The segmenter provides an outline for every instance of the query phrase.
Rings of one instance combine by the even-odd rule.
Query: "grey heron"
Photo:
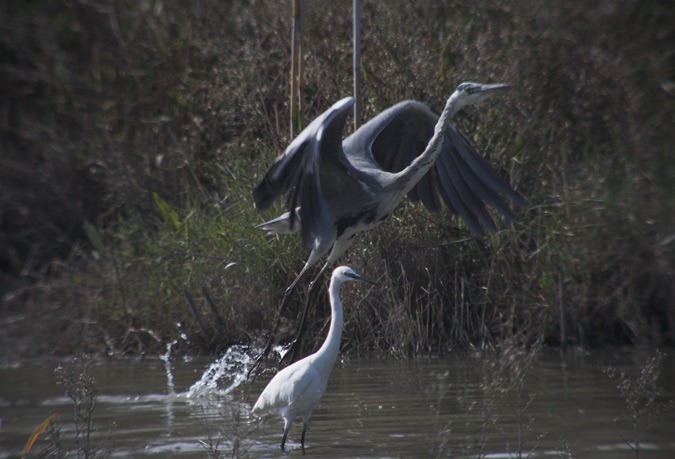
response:
[[[343,311],[339,293],[341,285],[347,281],[358,281],[376,284],[373,282],[355,273],[350,267],[340,266],[333,271],[329,288],[329,292],[331,308],[331,323],[326,339],[323,344],[317,352],[298,361],[278,372],[268,384],[259,397],[252,410],[253,415],[262,416],[266,414],[279,414],[284,420],[284,430],[280,447],[283,452],[289,429],[296,418],[303,418],[303,426],[301,440],[303,450],[306,430],[310,417],[325,392],[328,380],[339,350],[343,324]]]
[[[347,97],[337,102],[307,126],[276,159],[253,193],[256,208],[262,211],[270,207],[276,199],[288,193],[288,212],[257,227],[272,233],[285,234],[300,231],[303,245],[310,253],[304,267],[286,290],[278,314],[282,314],[290,293],[305,273],[324,256],[328,255],[323,267],[310,283],[310,292],[315,281],[352,245],[355,234],[375,227],[388,217],[406,194],[413,201],[421,201],[429,211],[438,211],[445,207],[462,218],[471,232],[480,237],[484,237],[483,226],[493,233],[497,228],[486,209],[487,203],[508,219],[516,218],[500,194],[519,205],[525,205],[525,199],[503,180],[450,123],[451,118],[463,107],[477,103],[510,86],[506,84],[487,84],[464,82],[450,95],[440,116],[436,115],[427,105],[414,101],[401,102],[382,112],[363,125],[343,141],[343,131],[353,98]]]
[[[305,128],[276,160],[253,193],[256,207],[260,210],[266,209],[278,198],[290,191],[290,210],[283,215],[257,226],[272,233],[286,234],[301,231],[303,246],[310,251],[308,261],[286,292],[291,290],[308,269],[330,251],[329,255],[317,278],[352,244],[355,234],[373,227],[386,219],[406,194],[413,201],[420,201],[431,211],[441,210],[441,199],[448,209],[461,217],[473,234],[483,237],[482,225],[494,232],[497,228],[485,208],[486,202],[507,218],[514,219],[514,215],[499,195],[501,193],[519,205],[525,205],[525,199],[510,187],[475,151],[468,142],[450,123],[450,119],[462,107],[480,102],[496,92],[510,86],[502,84],[461,83],[449,98],[440,117],[424,104],[413,101],[402,102],[382,112],[342,141],[342,133],[353,98],[347,97],[337,102]]]

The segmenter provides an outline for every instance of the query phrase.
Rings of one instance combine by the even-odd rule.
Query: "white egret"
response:
[[[284,430],[280,447],[283,452],[290,427],[296,418],[303,418],[301,445],[304,450],[305,434],[310,417],[325,392],[329,376],[339,351],[343,324],[343,311],[339,293],[341,285],[347,281],[359,281],[375,284],[374,282],[355,273],[350,267],[340,266],[333,271],[329,288],[329,292],[331,307],[331,322],[326,340],[317,352],[298,361],[278,372],[268,384],[259,397],[252,410],[253,415],[262,416],[266,414],[279,414],[284,420]]]

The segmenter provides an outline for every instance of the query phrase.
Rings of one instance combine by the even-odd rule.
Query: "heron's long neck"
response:
[[[396,179],[397,183],[405,183],[405,194],[413,188],[417,183],[428,171],[434,163],[440,153],[444,139],[444,133],[452,118],[461,107],[458,95],[455,91],[448,99],[444,108],[436,124],[433,135],[422,154],[415,159],[410,165],[398,173]]]
[[[331,309],[331,322],[327,337],[320,349],[316,352],[317,362],[318,365],[326,366],[330,369],[333,365],[339,351],[340,344],[343,325],[343,311],[341,302],[339,297],[339,293],[341,282],[336,282],[332,279],[329,290]]]

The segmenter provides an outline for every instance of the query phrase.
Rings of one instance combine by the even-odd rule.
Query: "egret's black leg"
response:
[[[284,432],[282,437],[281,446],[281,451],[285,451],[285,444],[290,427],[290,423],[286,428],[285,426]]]
[[[304,454],[305,442],[305,435],[308,423],[308,421],[304,421],[303,424],[303,428],[301,438],[301,446]]]

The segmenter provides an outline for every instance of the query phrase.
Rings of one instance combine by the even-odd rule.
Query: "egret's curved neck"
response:
[[[462,106],[458,92],[454,92],[448,99],[444,108],[436,124],[433,135],[422,154],[417,157],[408,167],[396,174],[396,182],[405,184],[403,195],[414,187],[417,183],[428,171],[434,163],[441,150],[444,139],[444,133],[452,118]]]
[[[343,310],[339,295],[339,292],[342,282],[332,279],[329,289],[329,293],[331,306],[331,322],[327,337],[320,349],[315,353],[316,359],[316,363],[330,371],[333,365],[339,351],[340,344],[343,325]]]

